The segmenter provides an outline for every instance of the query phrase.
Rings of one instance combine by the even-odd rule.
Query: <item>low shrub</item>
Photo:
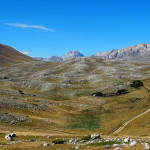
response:
[[[103,97],[105,95],[101,92],[95,92],[97,93],[92,93],[92,96],[101,97]]]
[[[143,86],[143,82],[139,80],[134,80],[136,81],[131,81],[133,82],[129,85],[132,87],[137,88],[141,86]]]
[[[91,139],[91,135],[87,135],[87,136],[82,137],[82,140],[87,140],[87,141]]]
[[[129,92],[125,89],[121,89],[120,91],[119,89],[116,93],[116,95],[125,94]]]
[[[101,97],[107,97],[114,96],[122,94],[125,94],[129,92],[125,89],[120,89],[122,90],[119,90],[115,93],[105,93],[105,94],[101,92],[98,92],[92,93],[92,96]]]
[[[57,140],[53,140],[52,143],[55,144],[64,144],[66,142],[64,140],[58,139]]]

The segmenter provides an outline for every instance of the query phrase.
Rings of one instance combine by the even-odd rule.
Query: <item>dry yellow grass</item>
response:
[[[98,133],[105,137],[109,135],[118,128],[125,122],[149,108],[150,104],[149,93],[147,89],[143,87],[137,89],[129,88],[129,93],[124,95],[107,97],[78,96],[70,98],[69,100],[61,100],[55,101],[49,98],[33,97],[16,96],[11,94],[1,93],[0,92],[1,98],[14,96],[16,100],[22,102],[36,105],[43,104],[42,102],[36,102],[35,100],[43,99],[48,102],[50,102],[54,105],[46,104],[46,105],[52,108],[49,110],[33,112],[29,110],[24,110],[15,108],[11,108],[7,106],[0,108],[0,113],[7,113],[26,116],[27,117],[27,121],[13,126],[8,123],[0,122],[0,141],[6,145],[6,141],[3,136],[8,133],[13,132],[18,136],[14,139],[17,141],[35,138],[39,142],[32,142],[26,141],[23,143],[14,144],[2,147],[1,149],[44,149],[42,145],[45,141],[50,142],[55,138],[66,138],[68,141],[68,138],[77,136],[81,137],[88,134],[94,133]],[[140,137],[145,138],[150,137],[149,133],[150,131],[150,124],[149,117],[150,113],[149,113],[133,121],[124,128],[117,136],[130,136],[136,138]],[[100,117],[100,121],[98,123],[99,127],[92,130],[84,129],[70,129],[68,126],[69,122],[72,118],[73,115],[80,115],[87,114],[90,113]],[[69,88],[65,90],[60,89],[61,94],[69,91],[66,90],[71,90],[78,91],[82,92],[87,91],[91,92],[101,88],[98,84],[90,85],[86,82],[78,87],[74,88]],[[52,145],[45,149],[70,149],[74,149],[74,145],[68,145],[64,144],[62,145]],[[0,89],[7,90],[11,90],[13,89],[8,85],[12,82],[9,81],[5,82],[0,82]],[[23,89],[24,92],[38,94],[43,94],[43,91],[34,89]],[[52,63],[46,66],[46,68],[39,68],[40,71],[50,68],[56,65]],[[103,149],[100,147],[84,147],[83,145],[83,149],[91,150],[96,149]],[[138,150],[143,149],[142,145],[138,144],[138,146],[129,149]],[[144,80],[144,84],[150,87],[150,79]],[[102,86],[106,85],[105,80],[108,80],[107,75],[102,78],[104,79]],[[62,67],[62,70],[58,70],[57,74],[58,74],[66,69]],[[49,135],[53,136],[49,140],[45,137]],[[52,78],[47,78],[47,81],[53,82]],[[114,80],[115,84],[119,84],[120,81]],[[121,82],[131,81],[128,79],[126,79]],[[12,90],[16,91],[21,88],[15,88]],[[50,124],[49,124],[44,120],[50,120]],[[135,98],[140,98],[136,102]],[[127,150],[127,148],[122,148],[123,150]],[[76,81],[74,84],[78,84]],[[110,86],[108,90],[112,88]],[[107,89],[104,91],[107,92]],[[32,122],[28,121],[32,120]]]

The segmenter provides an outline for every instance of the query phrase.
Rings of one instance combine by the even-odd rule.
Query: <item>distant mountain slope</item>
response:
[[[100,57],[104,59],[120,59],[127,60],[131,59],[135,60],[133,59],[139,59],[137,60],[141,59],[141,60],[145,59],[149,59],[150,57],[150,44],[143,43],[136,45],[123,48],[119,50],[113,50],[109,52],[101,52],[93,56],[97,56]]]
[[[56,56],[52,56],[48,58],[36,57],[34,58],[37,59],[41,61],[52,62],[59,62],[64,60],[60,57]]]
[[[64,60],[60,57],[56,56],[52,56],[49,58],[45,59],[45,61],[55,62],[59,62]]]
[[[80,57],[84,57],[84,55],[78,51],[70,51],[68,52],[62,56],[60,57],[56,56],[52,56],[48,58],[36,57],[34,58],[42,61],[53,62],[58,62],[70,59]]]
[[[64,60],[80,57],[84,57],[84,55],[78,51],[71,51],[67,52],[64,56],[63,54],[62,58]]]
[[[0,44],[0,63],[16,62],[24,62],[31,61],[36,60],[32,58],[21,53],[13,48],[6,45]]]

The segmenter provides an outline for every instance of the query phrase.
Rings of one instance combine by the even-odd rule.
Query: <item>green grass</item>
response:
[[[150,136],[146,134],[144,135],[139,136],[141,137]]]
[[[90,146],[103,146],[116,144],[120,144],[122,142],[114,141],[109,141],[107,142],[95,143],[87,144]]]
[[[49,98],[56,101],[60,101],[69,100],[69,98],[64,96],[58,95],[54,95]]]
[[[92,92],[90,91],[84,91],[82,92],[78,93],[74,96],[76,97],[85,96],[91,96]]]
[[[79,114],[73,115],[69,122],[68,126],[67,127],[67,128],[74,129],[81,129],[92,130],[98,128],[100,128],[100,117],[99,115],[95,115],[90,113],[85,113],[87,114]]]

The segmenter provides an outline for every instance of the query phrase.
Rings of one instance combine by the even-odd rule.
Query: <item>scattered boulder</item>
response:
[[[47,140],[48,139],[52,136],[48,135],[50,136],[47,136]]]
[[[109,149],[110,147],[111,149],[111,145],[106,145],[102,147]]]
[[[91,134],[91,139],[100,139],[100,135],[98,134]]]
[[[150,145],[149,147],[148,143],[145,143],[145,148],[143,149],[148,149],[149,150],[150,149]]]
[[[11,134],[7,134],[6,136],[5,134],[5,139],[11,141],[13,140],[13,136],[12,138]]]
[[[11,137],[16,137],[16,134],[12,133],[11,134],[10,133]]]
[[[79,149],[80,146],[75,146],[75,149]]]
[[[120,150],[122,149],[118,147],[113,150]]]
[[[137,101],[141,99],[137,97],[133,99],[135,100],[133,101]]]
[[[78,143],[79,142],[78,138],[74,140],[74,143]]]
[[[82,143],[86,142],[86,140],[81,140],[80,143]]]
[[[119,144],[113,144],[113,147],[115,147],[119,146]]]
[[[125,137],[124,142],[130,142],[130,138],[128,138],[130,137],[126,138]]]
[[[136,141],[132,141],[130,144],[130,146],[136,146],[137,142]]]
[[[10,125],[16,125],[18,122],[14,120],[13,119],[10,123]]]
[[[69,143],[73,143],[74,140],[71,138],[69,141]]]
[[[45,147],[49,146],[49,144],[45,142],[43,145]]]

